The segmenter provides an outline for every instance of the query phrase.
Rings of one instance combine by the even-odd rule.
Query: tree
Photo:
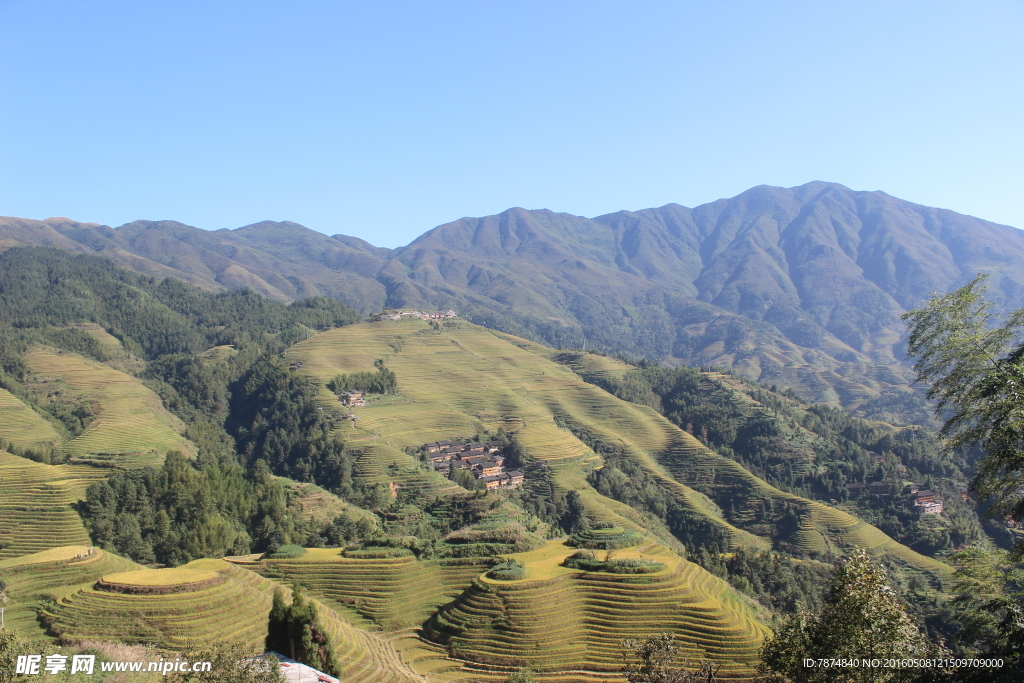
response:
[[[15,633],[6,629],[0,628],[0,683],[9,683],[14,680],[16,666],[16,662],[20,649],[20,643]]]
[[[997,658],[1004,660],[1004,666],[981,671],[971,671],[969,675],[959,675],[957,679],[968,679],[977,683],[1007,683],[1018,680],[1020,672],[1024,667],[1024,566],[1014,564],[1004,551],[993,551],[980,548],[971,548],[955,554],[949,558],[950,564],[958,569],[955,575],[958,581],[953,590],[958,594],[952,603],[954,611],[952,621],[961,628],[955,637],[968,656],[982,658]]]
[[[894,659],[939,657],[946,654],[943,649],[930,643],[920,631],[888,582],[887,571],[871,560],[863,549],[858,549],[851,557],[837,565],[832,575],[824,607],[816,616],[801,612],[792,616],[762,648],[761,671],[774,680],[802,683],[832,682],[880,683],[915,678],[920,672],[913,669],[880,668],[856,666],[831,668],[805,666],[805,660],[834,659]]]
[[[717,680],[715,675],[716,671],[710,661],[703,661],[696,671],[687,670],[687,660],[677,663],[681,647],[673,633],[664,633],[657,635],[650,635],[642,641],[631,639],[622,642],[625,665],[622,670],[629,683],[712,683]]]
[[[288,608],[285,602],[284,594],[281,588],[275,588],[272,601],[272,606],[268,616],[268,634],[265,642],[267,650],[274,651],[284,654],[288,649],[287,631],[288,615]]]
[[[294,585],[292,592],[292,604],[285,608],[283,591],[275,590],[271,611],[268,618],[268,632],[266,643],[268,649],[274,649],[296,660],[332,675],[338,675],[339,671],[332,644],[322,624],[315,604],[306,597],[300,586]]]
[[[946,418],[940,433],[949,450],[980,447],[985,453],[977,468],[972,487],[981,500],[992,497],[995,502],[991,512],[1009,513],[1018,521],[1024,521],[1024,496],[1020,492],[1024,482],[1024,309],[1014,310],[1000,325],[992,310],[993,303],[984,300],[986,275],[980,275],[966,285],[950,294],[933,296],[926,304],[902,316],[909,324],[908,354],[916,359],[917,381],[930,383],[929,398],[936,399],[935,415]],[[1018,544],[1018,552],[1024,553],[1024,544]]]

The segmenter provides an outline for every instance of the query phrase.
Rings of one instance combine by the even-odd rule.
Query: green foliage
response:
[[[944,452],[934,434],[926,428],[883,430],[840,409],[822,405],[808,405],[777,388],[734,381],[739,390],[692,368],[646,368],[627,372],[621,377],[583,376],[621,398],[652,407],[720,453],[734,458],[752,473],[784,491],[825,502],[850,502],[858,508],[856,514],[914,550],[931,555],[986,539],[972,505],[961,500],[955,482],[967,481],[971,463],[962,452]],[[650,513],[662,520],[688,548],[708,547],[711,553],[716,539],[691,526],[707,524],[693,520],[673,503],[672,495],[616,450],[571,424],[567,427],[611,464],[589,475],[597,491]],[[799,525],[799,510],[788,504],[779,507],[769,501],[736,499],[731,491],[722,505],[729,523],[757,534],[783,539]],[[919,482],[941,494],[945,507],[942,517],[950,523],[939,527],[901,504],[899,497],[884,500],[850,497],[846,483],[866,485],[878,480],[887,480],[898,493],[907,481]],[[698,489],[715,499],[713,486]],[[883,461],[877,464],[868,453],[882,454]]]
[[[505,679],[505,683],[536,683],[536,679],[532,670],[527,668],[521,668],[511,674]]]
[[[0,327],[19,328],[29,335],[36,329],[48,343],[68,344],[76,351],[98,354],[99,361],[108,359],[80,333],[47,330],[54,327],[63,328],[78,322],[95,322],[149,360],[168,354],[197,354],[212,345],[237,343],[241,338],[260,339],[301,325],[313,329],[325,329],[359,321],[359,315],[341,302],[319,297],[284,306],[246,289],[214,294],[171,278],[160,281],[128,271],[105,259],[86,255],[71,255],[55,249],[39,247],[12,248],[0,254]]]
[[[463,469],[453,468],[450,475],[450,479],[455,483],[469,491],[483,491],[487,489],[485,483],[479,480],[467,469]]]
[[[909,324],[908,354],[916,359],[917,381],[930,383],[928,397],[936,400],[935,414],[945,420],[940,433],[947,441],[947,448],[951,450],[982,448],[985,453],[977,468],[972,487],[982,500],[991,496],[996,501],[991,511],[1011,514],[1018,522],[1024,521],[1024,366],[1024,309],[1016,309],[1000,322],[992,311],[993,304],[985,300],[985,275],[980,275],[963,287],[946,295],[935,296],[924,305],[902,316]]]
[[[356,390],[369,394],[385,395],[398,393],[397,379],[395,373],[384,366],[382,361],[377,360],[378,368],[376,372],[364,372],[344,374],[339,374],[326,384],[327,389],[339,395],[347,391]]]
[[[613,526],[609,528],[593,528],[579,531],[570,535],[566,543],[573,547],[608,550],[625,548],[637,545],[642,541],[642,536],[636,531]]]
[[[957,568],[955,591],[957,595],[952,604],[953,612],[951,619],[959,628],[955,636],[956,644],[972,657],[991,658],[1003,658],[1008,671],[1024,669],[1024,564],[1015,561],[1007,552],[971,548],[955,554],[949,560],[951,565]],[[998,672],[991,672],[985,680],[999,681]]]
[[[141,562],[158,562],[174,566],[202,557],[217,557],[247,553],[281,543],[296,533],[294,520],[288,515],[284,485],[273,478],[264,462],[258,461],[250,471],[231,461],[200,465],[172,451],[159,471],[151,468],[113,472],[109,480],[92,484],[80,509],[88,531],[96,544]]]
[[[565,559],[562,566],[595,572],[605,572],[617,574],[647,574],[665,570],[665,564],[651,560],[643,560],[632,558],[598,560],[590,550],[580,550]]]
[[[194,662],[211,662],[211,672],[187,673],[176,672],[168,675],[166,679],[169,683],[284,683],[277,659],[271,656],[259,657],[259,653],[248,650],[242,646],[226,647],[213,644],[197,645],[193,644],[182,653],[182,658]]]
[[[17,657],[21,652],[20,642],[16,634],[12,631],[4,628],[0,628],[0,683],[11,683],[15,678],[16,663]]]
[[[285,607],[283,591],[276,589],[268,619],[267,647],[333,676],[338,676],[340,671],[331,641],[324,628],[315,604],[307,598],[299,586],[294,586],[292,593],[292,603]]]
[[[300,557],[306,554],[306,550],[302,546],[294,545],[284,545],[279,547],[276,551],[267,555],[268,558],[273,559],[292,559]]]
[[[625,664],[622,670],[628,683],[712,683],[716,680],[714,667],[709,661],[702,662],[696,669],[690,670],[686,661],[679,662],[681,646],[673,633],[664,633],[656,635],[651,635],[640,641],[630,639],[622,641],[623,657]]]
[[[504,581],[512,581],[526,578],[528,574],[523,564],[512,558],[494,565],[487,573],[488,577]]]
[[[865,550],[859,549],[837,566],[830,580],[829,589],[823,609],[815,614],[802,611],[788,619],[765,644],[762,653],[761,672],[797,683],[811,683],[819,681],[885,681],[908,680],[919,675],[914,669],[854,667],[838,668],[804,667],[804,659],[895,659],[941,657],[949,654],[942,647],[929,643],[920,631],[888,582],[888,576],[884,568],[870,560]]]
[[[378,534],[377,528],[372,521],[364,517],[353,519],[345,515],[340,515],[325,526],[318,534],[324,547],[339,547],[356,540],[369,538]]]
[[[718,560],[723,571],[717,572],[722,578],[727,578],[737,588],[750,595],[776,612],[794,613],[800,610],[817,611],[822,606],[831,570],[826,564],[808,561],[796,561],[781,553],[768,551],[754,553],[740,546],[732,553],[713,560],[697,557],[697,562],[708,568],[707,562],[712,568]]]
[[[300,481],[315,483],[350,500],[360,500],[361,489],[353,479],[354,456],[346,451],[343,443],[332,434],[333,424],[329,415],[316,403],[316,388],[310,381],[289,371],[284,362],[266,353],[229,388],[231,395],[231,408],[227,423],[228,431],[234,436],[244,462],[251,463],[261,460],[266,461],[273,473]]]

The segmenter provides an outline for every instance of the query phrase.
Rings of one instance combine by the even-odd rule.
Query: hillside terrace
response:
[[[423,444],[420,448],[428,454],[432,469],[442,475],[450,477],[452,471],[458,469],[468,470],[489,489],[508,488],[515,488],[523,483],[524,476],[521,471],[516,470],[505,472],[505,457],[499,453],[499,443],[495,441],[483,443],[459,441],[439,441]]]

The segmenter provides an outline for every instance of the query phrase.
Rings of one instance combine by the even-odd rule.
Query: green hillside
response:
[[[781,490],[762,481],[733,460],[718,455],[649,407],[628,403],[588,383],[568,367],[552,362],[553,350],[465,323],[432,324],[405,320],[359,324],[322,333],[289,349],[284,358],[323,387],[336,375],[372,371],[376,360],[396,375],[398,395],[371,397],[367,405],[350,409],[359,419],[340,421],[336,431],[366,460],[389,466],[357,470],[357,476],[376,482],[386,478],[419,493],[419,478],[431,476],[405,451],[430,441],[502,430],[512,433],[529,454],[527,486],[519,500],[545,495],[558,508],[571,492],[579,498],[591,523],[612,523],[652,535],[676,572],[705,578],[687,581],[702,587],[698,601],[724,599],[721,628],[744,631],[747,644],[757,641],[756,618],[728,586],[681,558],[685,550],[684,535],[639,510],[597,492],[587,479],[606,460],[591,447],[595,442],[624,455],[657,482],[687,519],[718,528],[732,547],[764,550],[785,542],[811,555],[841,554],[862,546],[936,585],[951,574],[944,564],[908,549],[847,512]],[[511,666],[521,659],[553,673],[557,662],[578,656],[596,671],[611,664],[613,644],[624,633],[612,630],[605,643],[585,652],[559,650],[552,630],[548,655],[501,656],[492,631],[474,632],[487,599],[487,582],[477,578],[455,600],[430,619],[450,656],[467,660],[470,667]],[[382,593],[363,593],[355,564],[334,558],[334,569],[307,559],[272,563],[266,571],[281,577],[324,575],[315,581],[322,596],[353,606],[360,617],[388,630],[408,626],[443,603],[444,592],[404,594],[405,581],[390,579]],[[800,522],[794,529],[744,524],[742,510],[763,499],[793,512]],[[389,569],[367,570],[367,576],[407,575],[411,586],[423,582],[437,592],[445,582],[421,578],[424,568],[408,558],[384,563]],[[544,640],[547,620],[525,608],[508,616],[511,624],[529,624],[536,639]],[[710,649],[707,654],[742,667],[752,651]],[[423,605],[403,624],[388,611],[399,595],[398,605]],[[334,395],[323,388],[317,398],[326,411],[344,412]],[[731,520],[723,509],[730,502],[742,512]],[[472,605],[473,618],[459,616],[460,604]],[[622,366],[605,359],[604,372],[618,372]],[[411,648],[429,660],[429,643]],[[571,595],[586,595],[585,583],[569,590]],[[539,604],[558,604],[550,596]]]
[[[336,374],[371,369],[375,359],[382,358],[398,378],[401,400],[387,399],[356,409],[358,429],[347,420],[339,430],[349,436],[350,443],[380,450],[382,440],[394,451],[441,438],[502,429],[513,431],[535,461],[544,461],[558,491],[576,490],[583,496],[594,519],[640,527],[643,523],[637,512],[597,494],[585,479],[588,470],[600,466],[600,457],[573,433],[583,429],[604,443],[619,446],[639,465],[674,491],[680,503],[728,531],[734,543],[768,547],[773,539],[738,529],[725,520],[716,503],[697,490],[703,472],[713,470],[728,478],[728,492],[739,500],[758,495],[801,505],[814,529],[824,535],[848,535],[860,522],[847,514],[786,493],[766,484],[733,461],[719,456],[650,408],[621,400],[584,381],[569,369],[548,359],[549,349],[465,323],[450,324],[437,331],[421,321],[385,321],[341,328],[321,334],[290,349],[285,357],[303,362],[301,372],[325,383]],[[934,566],[929,560],[907,550],[907,557],[924,566]],[[325,406],[338,409],[334,397],[324,390],[321,395]]]

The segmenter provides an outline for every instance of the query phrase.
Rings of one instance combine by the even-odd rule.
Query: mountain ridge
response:
[[[233,230],[204,231],[172,221],[136,221],[117,228],[63,220],[0,219],[0,248],[36,244],[106,256],[154,277],[176,276],[210,290],[249,288],[281,302],[320,294],[339,299],[367,314],[386,308],[454,308],[489,327],[565,347],[594,347],[681,364],[725,365],[746,376],[791,386],[808,398],[857,407],[875,400],[903,401],[913,380],[902,352],[904,328],[899,316],[935,292],[949,291],[983,271],[989,273],[995,301],[1003,310],[1024,304],[1024,232],[952,211],[907,202],[878,191],[855,191],[835,183],[816,181],[792,188],[759,185],[738,195],[690,208],[675,204],[593,217],[515,207],[493,216],[461,218],[427,231],[405,246],[389,251],[348,235],[327,236],[292,222],[263,221]]]

